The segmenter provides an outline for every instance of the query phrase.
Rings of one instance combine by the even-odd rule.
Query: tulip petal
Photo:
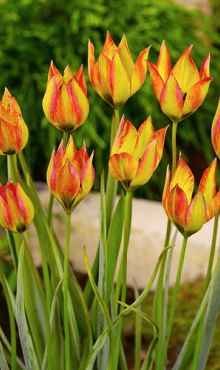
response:
[[[195,111],[202,103],[204,100],[207,94],[209,87],[212,78],[208,77],[201,81],[198,81],[188,92],[186,96],[183,108],[183,112],[182,113],[183,117],[181,118],[184,118]]]
[[[220,159],[220,100],[219,98],[218,104],[214,118],[212,123],[212,127],[211,131],[212,143],[216,154]]]
[[[171,61],[169,51],[165,43],[165,41],[163,41],[160,51],[158,60],[156,65],[158,73],[159,73],[164,82],[165,83],[169,76],[171,71]]]
[[[133,72],[131,78],[131,95],[135,94],[140,88],[143,84],[145,80],[147,73],[147,61],[150,48],[149,46],[148,48],[144,49],[139,55],[133,69]]]
[[[186,213],[185,230],[185,231],[184,235],[188,237],[197,232],[201,229],[205,221],[206,213],[206,207],[205,203],[204,198],[201,192],[198,192],[194,197],[191,202]]]
[[[220,191],[218,191],[218,192],[214,198],[212,199],[207,208],[206,216],[205,221],[206,222],[207,222],[211,219],[216,215],[219,213],[220,209]]]
[[[119,55],[123,65],[128,75],[129,79],[131,78],[134,68],[134,64],[130,51],[128,47],[127,41],[125,35],[124,35],[117,49],[117,51]]]
[[[142,157],[144,152],[146,149],[146,148],[154,138],[153,136],[155,132],[153,127],[152,122],[151,116],[149,116],[140,126],[138,130],[138,139],[136,145],[135,152],[135,156],[138,160]]]
[[[184,235],[185,221],[185,216],[187,211],[188,205],[188,201],[185,193],[177,184],[171,191],[168,198],[167,205],[167,210],[168,216],[171,220],[176,226],[180,232]]]
[[[111,60],[112,60],[114,54],[117,48],[117,47],[110,35],[109,31],[107,31],[106,39],[103,47],[102,53],[106,56]]]
[[[134,189],[147,183],[153,174],[156,168],[157,160],[157,143],[155,139],[154,141],[149,144],[142,157],[138,165],[137,171],[135,176],[131,182],[130,185],[129,190],[134,190]]]
[[[112,62],[112,67],[110,79],[111,83],[112,91],[112,96],[115,108],[118,109],[127,101],[130,96],[131,88],[130,81],[127,73],[118,53],[119,52],[115,52]]]
[[[94,46],[90,40],[89,39],[88,46],[88,70],[89,76],[91,83],[98,94],[104,99],[104,97],[102,93],[100,78],[98,63],[95,64],[94,47]]]
[[[199,81],[200,81],[200,76],[197,67],[190,54],[192,49],[193,45],[190,45],[184,52],[178,60],[173,68],[171,72],[175,77],[181,89],[183,95],[189,91],[193,85]]]
[[[77,82],[80,87],[86,96],[87,96],[87,87],[86,83],[85,76],[83,68],[83,65],[81,65],[81,66],[74,76],[74,78]]]
[[[138,163],[133,156],[128,153],[121,153],[119,154],[115,154],[110,157],[109,162],[109,169],[112,176],[119,181],[121,181],[124,186],[128,189],[131,181],[134,177],[137,171],[138,165]]]
[[[209,70],[210,64],[210,52],[203,62],[200,70],[200,80],[205,79],[205,78],[210,76]]]
[[[209,205],[212,199],[215,197],[216,193],[216,168],[217,162],[216,157],[211,164],[204,172],[199,184],[198,191],[198,192],[202,192],[204,198],[206,203],[206,206],[209,207]]]
[[[179,86],[176,79],[172,73],[169,77],[162,90],[160,98],[160,105],[162,110],[172,121],[178,123],[181,119],[182,115],[183,103],[183,99],[180,87]]]
[[[160,102],[160,98],[161,94],[164,84],[164,83],[163,79],[159,73],[159,72],[156,66],[150,62],[148,61],[147,63],[149,68],[151,79],[152,87],[155,95]]]
[[[101,92],[105,100],[111,105],[113,105],[112,94],[111,78],[112,74],[112,68],[113,68],[112,64],[112,60],[111,60],[102,53],[100,53],[98,60],[99,76],[100,86]]]
[[[92,162],[94,154],[93,152],[91,155],[85,164],[85,165],[82,171],[81,178],[81,188],[76,197],[71,209],[71,213],[79,203],[80,202],[83,200],[90,191],[94,183],[95,175],[94,166],[93,168]]]
[[[189,167],[180,155],[177,167],[173,174],[172,179],[170,185],[170,189],[173,189],[178,183],[178,185],[184,192],[187,198],[188,202],[189,203],[190,203],[194,186],[194,177],[192,172]]]
[[[162,158],[164,145],[166,132],[169,126],[167,126],[155,132],[154,136],[157,142],[157,162],[156,167],[157,167]]]
[[[125,116],[123,116],[120,123],[119,128],[114,141],[112,148],[111,155],[116,154],[114,153],[120,154],[118,153],[126,152],[132,155],[133,155],[138,137],[138,134],[136,129],[132,124],[130,121],[126,121],[124,117]]]

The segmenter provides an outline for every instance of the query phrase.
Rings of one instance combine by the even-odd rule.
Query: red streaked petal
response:
[[[162,204],[164,208],[167,215],[168,215],[168,211],[167,204],[169,195],[170,181],[170,169],[168,165],[167,167],[165,181],[164,186],[162,198]]]
[[[161,47],[158,60],[156,66],[158,71],[164,82],[165,83],[169,76],[171,71],[171,61],[169,51],[165,43],[165,41],[163,41]]]
[[[117,49],[117,53],[119,54],[121,61],[126,71],[129,78],[130,80],[132,75],[134,67],[134,63],[129,49],[125,35],[124,35]]]
[[[147,63],[149,68],[151,79],[152,86],[154,93],[158,100],[160,100],[161,93],[164,86],[164,82],[163,79],[159,73],[157,67],[153,64],[151,62],[147,61]]]
[[[206,216],[205,221],[206,222],[207,222],[219,213],[220,209],[220,191],[218,191],[218,192],[215,196],[211,201],[207,208]]]
[[[189,206],[186,214],[186,218],[185,233],[184,235],[188,237],[197,232],[200,230],[205,222],[206,212],[206,207],[204,198],[201,192],[198,192],[194,197],[191,202]]]
[[[191,88],[196,82],[200,81],[200,76],[197,67],[195,63],[191,57],[191,52],[193,45],[190,45],[184,52],[178,60],[175,65],[171,72],[175,77],[178,82],[179,85],[183,94],[188,92]]]
[[[111,175],[119,181],[128,183],[129,186],[130,182],[134,177],[136,173],[138,167],[138,163],[133,156],[128,153],[121,153],[119,154],[115,154],[110,157],[109,162],[109,169],[111,173]]]
[[[166,133],[169,126],[167,126],[163,128],[157,131],[156,131],[154,135],[157,142],[157,163],[156,165],[157,167],[161,159],[162,158],[164,145]]]
[[[176,122],[176,123],[180,121],[182,116],[183,103],[183,99],[182,95],[181,90],[177,81],[172,73],[169,77],[162,90],[160,98],[160,105],[162,110],[172,121]]]
[[[202,103],[204,100],[207,94],[209,87],[210,83],[212,80],[212,78],[208,77],[203,80],[198,82],[193,86],[192,87],[187,94],[186,97],[183,107],[183,118],[194,112]]]
[[[116,52],[113,58],[112,64],[112,68],[110,77],[112,92],[112,99],[113,97],[114,106],[116,109],[120,108],[128,99],[130,96],[131,87],[129,78],[126,70],[122,62],[118,53]]]
[[[117,47],[110,35],[109,31],[107,31],[107,33],[105,41],[103,48],[102,53],[110,59],[112,59],[116,49],[117,49]]]
[[[129,190],[134,190],[134,189],[143,185],[147,183],[152,176],[154,171],[155,171],[157,162],[157,144],[156,139],[149,144],[142,157],[138,164],[138,167],[135,176],[131,182],[130,187],[129,185]]]
[[[212,124],[211,135],[213,147],[218,158],[220,158],[220,100],[219,98],[218,104],[214,118]]]
[[[192,172],[189,167],[180,155],[177,167],[172,177],[170,185],[170,189],[174,188],[177,184],[183,190],[186,195],[188,202],[189,203],[190,203],[193,191],[194,185],[194,177]]]
[[[145,80],[147,73],[147,61],[150,48],[151,47],[149,47],[145,49],[140,53],[134,66],[133,71],[131,78],[131,95],[138,91],[143,84]]]
[[[210,76],[209,67],[210,69],[210,52],[203,62],[200,70],[200,78],[201,80],[206,78]]]
[[[87,96],[87,87],[85,78],[84,69],[83,71],[83,66],[82,64],[78,71],[74,74],[74,78],[77,82],[80,87],[86,96]]]
[[[111,155],[118,153],[117,154],[124,152],[128,153],[132,155],[134,154],[136,143],[138,138],[138,134],[136,129],[131,122],[127,120],[127,122],[124,117],[123,115],[116,135],[115,140],[112,147]]]
[[[185,222],[185,218],[188,206],[188,202],[187,197],[184,191],[177,184],[170,192],[167,202],[168,218],[170,215],[170,220],[174,223],[181,233],[184,235]]]
[[[216,193],[216,168],[217,162],[216,157],[211,164],[204,172],[200,181],[198,189],[198,192],[202,192],[203,195],[206,203],[206,206],[209,207],[209,205],[212,199],[215,197]]]
[[[138,139],[136,144],[135,153],[136,158],[140,159],[143,155],[143,154],[147,147],[153,139],[154,138],[153,136],[155,132],[154,129],[152,122],[151,116],[149,116],[140,126],[138,130]]]

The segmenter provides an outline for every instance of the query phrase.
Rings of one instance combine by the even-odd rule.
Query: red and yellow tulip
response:
[[[163,112],[174,122],[178,123],[198,109],[206,97],[210,83],[212,79],[209,74],[210,54],[206,57],[202,64],[200,71],[198,71],[197,67],[191,56],[191,52],[193,45],[189,46],[180,57],[173,68],[171,66],[170,55],[165,42],[163,42],[161,48],[158,60],[156,65],[148,62],[151,77],[152,85],[155,94],[160,103],[160,106]]]
[[[211,135],[213,147],[218,158],[220,158],[220,98],[218,104],[216,111],[212,124]]]
[[[118,109],[123,106],[128,99],[142,86],[146,77],[147,69],[147,65],[146,60],[147,60],[150,47],[143,50],[139,55],[135,63],[134,63],[125,37],[124,35],[117,48],[108,31],[107,34],[103,49],[98,58],[97,62],[95,62],[94,50],[94,46],[89,39],[88,52],[88,63],[90,80],[95,90],[109,105],[116,109]]]
[[[89,102],[87,96],[87,88],[84,73],[82,65],[74,75],[68,66],[65,68],[63,77],[59,72],[52,61],[49,70],[46,91],[43,100],[43,109],[46,117],[54,126],[63,131],[68,132],[76,129],[83,124],[87,117],[89,112]]]
[[[23,120],[20,108],[15,98],[14,99],[9,92],[6,88],[3,97],[1,102],[0,100],[0,155],[9,154],[16,154],[20,152],[25,146],[28,140],[29,135],[27,126]]]
[[[109,169],[112,176],[116,179],[120,181],[126,190],[131,191],[147,183],[158,165],[162,157],[166,131],[168,126],[155,132],[152,124],[151,117],[142,123],[137,131],[131,122],[127,120],[127,122],[123,116],[113,145],[109,162]]]
[[[162,202],[164,208],[167,215],[170,220],[177,228],[181,232],[183,236],[188,237],[200,230],[202,228],[203,224],[207,222],[219,212],[220,208],[220,191],[216,193],[216,158],[204,172],[199,184],[198,190],[193,198],[192,197],[194,186],[194,177],[190,169],[183,159],[180,154],[179,162],[170,182],[170,168],[167,169],[165,184],[163,193]]]
[[[53,151],[47,172],[47,183],[50,190],[63,207],[66,213],[72,213],[75,208],[85,197],[90,191],[93,185],[95,173],[92,163],[93,157],[93,153],[89,158],[85,143],[80,150],[76,149],[72,136],[70,138],[65,149],[63,146],[63,142],[62,140],[57,151],[57,154]]]
[[[15,185],[10,179],[4,187],[1,183],[0,186],[0,225],[4,228],[16,233],[22,233],[28,228],[32,221],[34,216],[34,208],[32,202],[23,190],[19,182]]]

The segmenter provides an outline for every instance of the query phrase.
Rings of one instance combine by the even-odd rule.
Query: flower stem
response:
[[[176,141],[177,129],[178,123],[174,122],[173,121],[172,130],[172,176],[176,168],[177,164],[177,148]]]
[[[15,154],[9,154],[11,155],[7,155],[7,159],[8,175],[8,179],[10,179],[15,183],[16,183],[18,179],[17,162],[17,155]]]
[[[164,343],[162,348],[162,352],[160,358],[158,359],[159,361],[159,369],[163,370],[166,365],[167,351],[170,337],[171,333],[176,304],[177,298],[180,282],[182,271],[185,254],[187,243],[188,238],[184,236],[183,240],[180,257],[176,280],[173,292],[172,297],[169,316],[166,331]]]
[[[63,147],[65,148],[67,144],[69,135],[69,133],[65,131],[63,133]]]
[[[70,244],[71,222],[71,214],[67,213],[66,216],[66,242],[65,246],[64,267],[64,279],[63,283],[64,305],[64,322],[65,344],[65,369],[70,369],[70,343],[69,326],[68,305],[68,282],[69,260],[69,250]]]
[[[125,302],[126,298],[126,294],[127,272],[127,255],[130,238],[131,225],[132,215],[132,192],[126,191],[125,205],[124,234],[124,239],[123,252],[117,281],[115,293],[115,300],[119,300],[120,287],[121,289],[121,299],[120,297],[121,302]],[[118,359],[121,343],[121,333],[123,324],[123,320],[121,320],[118,326],[116,334],[115,354],[114,357],[114,369],[118,369]],[[120,309],[120,313],[125,309],[121,304]],[[114,311],[117,311],[118,306],[117,304]],[[117,315],[117,312],[114,313]]]

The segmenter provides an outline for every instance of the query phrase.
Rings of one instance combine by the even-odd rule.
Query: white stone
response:
[[[157,202],[140,199],[133,199],[133,207],[132,228],[128,253],[127,284],[133,288],[135,280],[139,288],[143,289],[146,285],[154,269],[157,260],[163,248],[166,230],[167,220],[165,213],[161,204]],[[92,192],[80,203],[72,214],[71,225],[72,229],[71,236],[70,259],[75,271],[86,272],[83,254],[83,246],[85,246],[91,266],[93,262],[96,254],[99,237],[99,207],[100,201],[99,194]],[[209,223],[205,224],[199,232],[190,237],[188,241],[185,259],[181,281],[194,281],[205,277],[207,267],[212,236],[213,219]],[[54,229],[62,247],[65,245],[65,214],[61,206],[55,200],[54,207]],[[175,281],[182,241],[182,236],[178,233],[173,252],[173,257],[170,280],[172,286]],[[31,228],[31,234],[30,241],[32,251],[36,264],[40,265],[40,256],[38,244]],[[39,193],[42,204],[46,207],[49,197],[49,192],[46,186],[43,186]]]

